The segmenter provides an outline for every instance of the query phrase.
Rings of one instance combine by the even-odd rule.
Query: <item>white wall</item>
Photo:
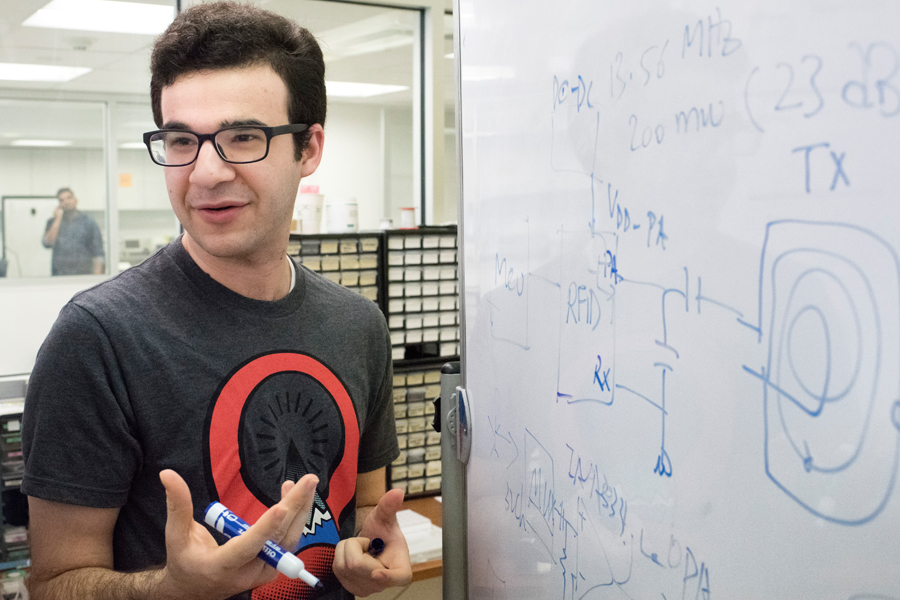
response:
[[[103,154],[101,150],[87,149],[41,148],[0,148],[0,195],[55,195],[60,187],[71,187],[79,201],[79,208],[86,210],[101,210],[106,208],[106,175],[103,166]]]
[[[128,210],[161,210],[171,213],[171,208],[165,186],[164,169],[151,161],[146,149],[128,149],[119,151],[117,156],[119,176],[131,177],[131,187],[124,187],[120,185],[117,191],[119,209],[123,211]]]
[[[317,172],[302,181],[301,185],[319,185],[319,193],[324,194],[326,205],[333,198],[357,198],[360,229],[377,229],[384,212],[384,173],[381,108],[377,106],[331,102],[329,106],[325,129],[325,141],[323,158]]]
[[[30,373],[38,350],[63,305],[77,292],[102,281],[103,276],[77,276],[28,280],[0,280],[0,376],[17,374]]]
[[[398,107],[385,109],[385,159],[386,171],[384,212],[386,217],[393,219],[394,227],[400,227],[400,208],[412,206],[416,208],[416,223],[420,218],[420,207],[419,194],[413,189],[415,168],[413,146],[413,115],[409,108]]]

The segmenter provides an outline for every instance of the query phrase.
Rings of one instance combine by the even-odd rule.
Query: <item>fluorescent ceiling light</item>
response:
[[[326,89],[328,97],[364,98],[396,92],[407,90],[409,86],[376,84],[364,83],[344,82],[326,81]]]
[[[167,6],[105,0],[52,0],[23,22],[23,26],[73,30],[155,35],[164,31],[174,18],[176,9],[172,6]]]
[[[67,82],[91,71],[91,68],[34,64],[0,63],[0,80],[58,82]]]
[[[146,150],[146,146],[141,142],[126,142],[118,145],[118,149],[137,149]]]
[[[63,147],[72,145],[72,141],[58,140],[38,140],[19,139],[11,142],[11,146],[43,147]]]

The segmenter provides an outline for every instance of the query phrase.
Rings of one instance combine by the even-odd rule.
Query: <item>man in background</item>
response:
[[[51,276],[61,275],[103,274],[105,263],[102,236],[97,223],[89,216],[77,210],[78,200],[70,188],[64,187],[57,192],[59,203],[52,218],[48,220],[42,242],[45,248],[52,248]]]

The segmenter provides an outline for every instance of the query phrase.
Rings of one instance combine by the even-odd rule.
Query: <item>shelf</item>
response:
[[[441,363],[438,368],[442,367],[444,363],[450,362],[459,361],[461,357],[457,356],[440,356],[411,359],[399,359],[394,361],[395,368],[431,367],[437,363]]]
[[[440,437],[432,430],[433,410],[431,403],[440,393],[440,370],[446,362],[458,360],[460,348],[458,247],[456,226],[439,226],[405,230],[320,234],[291,234],[288,253],[299,258],[305,267],[374,301],[385,316],[391,336],[391,356],[394,368],[395,416],[401,454],[387,470],[387,487],[403,489],[410,498],[429,497],[440,493]],[[407,388],[429,388],[423,397],[419,389],[415,398],[408,403],[404,392],[400,396],[395,392]],[[431,380],[406,383],[405,375],[427,373]]]

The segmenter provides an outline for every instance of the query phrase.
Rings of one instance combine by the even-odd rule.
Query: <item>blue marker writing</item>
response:
[[[380,538],[375,538],[371,540],[369,545],[368,552],[371,556],[376,557],[382,553],[385,548],[385,542]]]
[[[285,550],[270,540],[265,545],[259,553],[258,557],[288,577],[294,579],[299,578],[315,589],[323,589],[323,585],[319,580],[305,569],[303,561],[293,554]],[[205,522],[216,530],[230,538],[240,535],[247,531],[251,526],[219,502],[213,502],[207,508],[205,514]]]

